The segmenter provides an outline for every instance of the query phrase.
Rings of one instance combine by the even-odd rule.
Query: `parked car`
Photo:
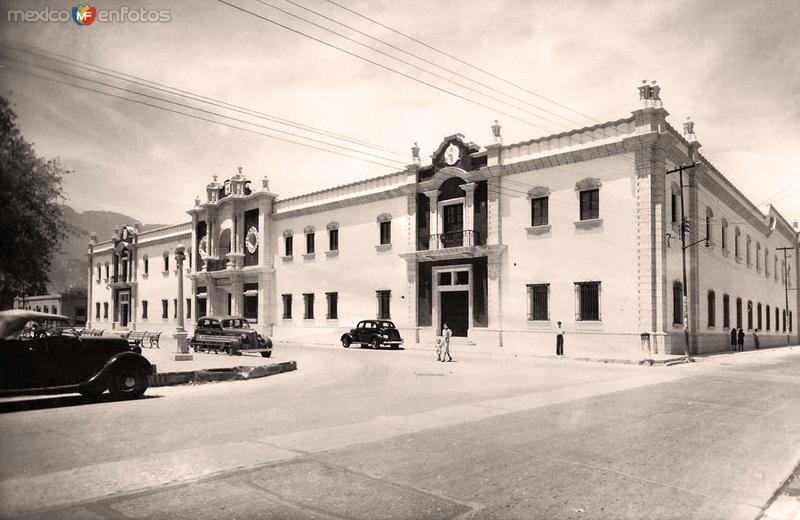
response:
[[[131,348],[125,339],[117,337],[81,337],[75,329],[66,326],[68,318],[64,316],[25,310],[0,311],[0,396],[5,397],[22,395],[76,393],[96,398],[107,389],[114,398],[125,399],[140,397],[147,389],[149,376],[153,371],[152,365],[141,354],[141,349],[137,347]]]
[[[392,321],[385,320],[363,320],[358,323],[356,327],[341,336],[342,347],[347,348],[352,344],[366,345],[372,348],[378,348],[382,346],[389,346],[393,349],[397,349],[403,342],[399,332]]]
[[[271,339],[263,337],[250,327],[248,320],[238,316],[211,316],[200,318],[196,324],[194,334],[190,341],[194,351],[205,350],[222,351],[230,355],[240,355],[245,352],[258,352],[264,357],[271,357],[273,345]]]

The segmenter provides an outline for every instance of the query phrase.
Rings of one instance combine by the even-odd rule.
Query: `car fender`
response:
[[[84,387],[97,389],[100,391],[105,390],[108,378],[112,375],[117,368],[122,365],[132,364],[145,370],[148,374],[152,374],[152,366],[148,360],[139,354],[131,351],[125,351],[115,355],[107,361],[101,370],[82,385]]]
[[[353,337],[351,333],[345,333],[341,336],[340,341],[342,341],[346,338],[350,340],[351,343],[355,342],[355,338]]]

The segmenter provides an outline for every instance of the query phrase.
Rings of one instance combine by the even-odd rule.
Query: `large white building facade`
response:
[[[379,317],[394,320],[407,343],[431,343],[446,322],[467,349],[553,354],[556,321],[565,327],[567,355],[621,355],[682,353],[684,349],[680,224],[681,193],[688,223],[687,280],[690,341],[693,353],[726,350],[732,327],[744,328],[752,345],[752,331],[758,328],[761,346],[798,344],[798,232],[771,206],[765,215],[702,156],[690,122],[679,132],[668,123],[656,89],[640,87],[641,107],[625,119],[505,146],[498,124],[492,128],[496,142],[482,148],[458,134],[446,137],[423,166],[415,146],[413,163],[404,171],[282,200],[269,190],[267,181],[250,182],[240,171],[228,180],[207,184],[204,201],[196,198],[189,222],[145,232],[137,224],[122,226],[111,240],[89,244],[89,327],[122,330],[174,330],[177,319],[177,276],[174,253],[179,242],[188,249],[183,276],[187,329],[200,315],[245,315],[260,332],[276,340],[335,344],[359,320]],[[682,190],[674,167],[696,163],[685,171]]]

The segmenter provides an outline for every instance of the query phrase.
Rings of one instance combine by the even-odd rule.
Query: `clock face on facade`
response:
[[[444,159],[446,163],[451,166],[455,164],[458,160],[460,155],[460,151],[458,147],[451,143],[446,150],[444,154]]]

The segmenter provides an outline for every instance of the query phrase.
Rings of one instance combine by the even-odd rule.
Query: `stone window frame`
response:
[[[721,248],[723,256],[729,256],[729,247],[728,232],[729,226],[728,222],[726,218],[722,218],[721,223]]]
[[[166,251],[162,253],[163,269],[161,274],[168,275],[169,271],[169,251]]]
[[[734,255],[736,263],[741,263],[742,258],[741,255],[741,243],[740,245],[741,231],[739,226],[735,226],[734,235]]]
[[[287,229],[282,232],[284,254],[280,257],[284,262],[288,262],[292,261],[293,257],[294,245],[294,233],[292,229]],[[292,248],[291,255],[286,253],[289,252],[286,247],[288,243],[287,238],[292,238]]]
[[[575,192],[578,200],[579,214],[579,219],[574,222],[575,227],[581,229],[589,229],[602,226],[603,219],[600,215],[599,199],[602,183],[599,177],[586,177],[576,182],[575,187]],[[581,192],[596,190],[598,191],[598,200],[597,217],[588,219],[580,219],[580,202]]]
[[[752,256],[751,252],[752,240],[749,234],[747,235],[746,236],[746,264],[747,268],[751,268],[752,266]]]
[[[759,241],[756,241],[755,254],[756,263],[755,266],[756,272],[759,273],[761,272],[761,245]]]
[[[325,253],[327,257],[336,256],[339,254],[339,232],[340,226],[338,222],[332,221],[326,225],[326,229],[328,233],[328,242],[329,248]],[[331,249],[331,243],[332,231],[336,231],[336,249]]]
[[[767,248],[765,244],[764,253],[764,267],[765,277],[768,278],[770,277],[769,262],[769,251],[768,246]]]
[[[378,226],[379,242],[375,247],[376,251],[382,252],[390,250],[392,247],[391,227],[391,223],[393,219],[390,213],[385,212],[380,214],[376,217],[376,222]],[[384,244],[380,243],[382,237],[381,234],[382,224],[386,224],[384,223],[389,223],[389,242]]]
[[[528,234],[535,235],[545,234],[551,231],[551,225],[549,219],[549,197],[551,193],[549,186],[536,186],[528,190],[527,197],[529,201],[531,217],[531,225],[525,228]],[[537,225],[533,225],[533,201],[536,199],[542,199],[547,197],[547,210],[548,216],[546,224]]]
[[[313,225],[309,225],[304,228],[304,233],[306,244],[306,251],[303,255],[303,258],[307,260],[315,259],[316,245],[316,229]],[[311,244],[313,251],[309,251],[309,244]],[[309,235],[312,237],[310,242],[309,239]]]
[[[148,255],[144,254],[142,258],[142,277],[147,278],[149,274],[149,259]]]

